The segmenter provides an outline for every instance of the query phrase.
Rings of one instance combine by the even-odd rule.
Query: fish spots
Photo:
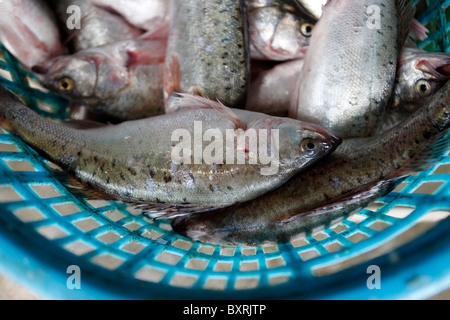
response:
[[[164,172],[163,179],[165,183],[168,183],[172,181],[172,175],[170,173],[166,172]]]
[[[212,192],[214,192],[214,188],[212,184],[209,184],[209,190]]]

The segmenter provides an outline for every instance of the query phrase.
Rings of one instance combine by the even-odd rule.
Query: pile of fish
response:
[[[0,42],[29,70],[36,74],[45,88],[71,101],[71,116],[63,121],[48,120],[29,109],[12,93],[0,86],[0,126],[20,137],[31,146],[64,170],[54,173],[81,197],[123,201],[141,208],[143,213],[155,219],[170,219],[175,231],[192,239],[216,244],[247,245],[288,241],[294,236],[348,215],[391,191],[407,176],[428,167],[447,152],[450,108],[450,54],[428,53],[416,47],[415,41],[427,38],[427,29],[414,18],[415,8],[412,0],[231,0],[213,1],[191,0],[5,0],[0,2]]]

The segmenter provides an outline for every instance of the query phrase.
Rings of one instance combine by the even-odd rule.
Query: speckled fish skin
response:
[[[201,121],[203,133],[208,129],[217,129],[225,135],[225,129],[236,130],[236,125],[212,107],[191,108],[168,115],[164,115],[95,128],[76,129],[45,119],[26,107],[15,97],[2,88],[0,92],[0,126],[17,135],[34,148],[41,151],[50,159],[72,174],[87,186],[123,201],[148,204],[157,203],[168,203],[182,206],[192,204],[209,207],[229,205],[256,197],[281,184],[296,172],[303,169],[315,161],[329,153],[339,144],[340,140],[327,130],[291,119],[278,118],[237,109],[233,110],[242,124],[257,131],[262,128],[279,129],[279,168],[276,174],[266,175],[262,174],[262,168],[268,166],[261,163],[254,164],[235,164],[227,162],[209,164],[203,160],[200,164],[176,163],[170,153],[179,140],[173,141],[172,135],[176,129],[184,129],[191,133],[192,142],[195,138],[194,121]],[[302,149],[305,142],[315,141],[316,147],[314,152]],[[202,150],[211,143],[203,141]]]
[[[344,0],[330,0],[324,8],[323,15],[315,26],[302,71],[299,76],[298,85],[289,112],[290,117],[317,124],[332,130],[343,138],[372,136],[385,110],[394,86],[398,53],[398,43],[401,36],[400,21],[397,5],[402,0],[364,0],[360,1]],[[370,14],[367,8],[375,4],[381,11],[380,29],[369,27]]]
[[[135,39],[115,43],[100,47],[83,50],[71,55],[57,57],[34,67],[34,71],[43,74],[42,81],[43,86],[54,92],[67,98],[71,101],[85,106],[104,120],[116,122],[120,121],[144,118],[164,113],[163,84],[163,63],[167,43],[165,39],[155,40],[143,40]]]
[[[444,137],[450,125],[450,81],[433,97],[432,101],[418,110],[403,123],[380,136],[344,140],[334,153],[318,162],[307,170],[296,175],[279,188],[258,198],[234,207],[208,213],[208,216],[194,215],[174,219],[171,224],[174,230],[193,239],[210,243],[241,245],[253,245],[268,241],[284,242],[301,233],[322,225],[364,206],[369,202],[392,190],[396,181],[414,172],[422,170],[448,151],[449,141]]]
[[[195,93],[213,100],[217,99],[227,106],[233,108],[242,108],[245,104],[249,79],[248,30],[245,14],[245,5],[244,0],[213,0],[209,1],[197,0],[170,0],[171,23],[166,60],[165,83],[166,113],[176,111],[171,106],[171,97],[175,93]]]
[[[63,47],[61,43],[61,39],[56,20],[52,13],[43,1],[35,0],[5,0],[0,2],[0,42],[24,65],[29,69],[36,64],[63,53]]]
[[[315,21],[304,9],[297,4],[295,0],[282,1],[276,0],[247,0],[249,28],[249,33],[250,53],[251,59],[263,60],[282,61],[290,60],[302,57],[306,54],[306,51]]]
[[[125,18],[128,22],[139,28],[152,32],[158,29],[162,26],[169,23],[169,0],[95,0],[91,0],[93,4],[105,8],[115,11]]]
[[[252,67],[252,79],[250,83],[248,97],[246,106],[246,110],[265,113],[276,116],[287,116],[290,104],[292,93],[294,92],[298,75],[301,71],[304,63],[304,59],[295,59],[297,60],[288,61],[272,66],[258,66],[257,61],[253,62]],[[261,63],[265,64],[265,61]]]
[[[61,28],[64,32],[73,52],[76,52],[90,48],[102,46],[116,42],[135,38],[142,34],[143,31],[131,25],[120,16],[108,11],[94,5],[91,0],[49,0],[59,20]],[[68,7],[72,5],[79,6],[81,13],[81,29],[71,29],[67,28],[67,22],[74,12],[67,12]]]
[[[390,104],[377,132],[379,134],[389,129],[405,119],[413,113],[421,105],[431,100],[433,96],[450,78],[450,54],[442,53],[430,53],[418,48],[403,48],[399,61],[399,66],[397,74],[396,84]]]

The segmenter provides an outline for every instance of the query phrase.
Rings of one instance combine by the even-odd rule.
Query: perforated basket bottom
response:
[[[39,156],[18,137],[0,129],[0,272],[9,274],[46,296],[56,298],[196,298],[219,299],[320,297],[320,291],[342,282],[342,271],[368,261],[392,249],[386,244],[425,217],[437,219],[446,217],[450,211],[450,157],[446,157],[428,170],[408,178],[391,193],[345,219],[325,226],[309,235],[302,235],[287,243],[254,247],[226,247],[191,241],[173,232],[168,221],[151,221],[132,208],[122,203],[105,201],[86,201],[76,197],[50,175],[49,168],[53,165]],[[28,106],[46,116],[64,119],[66,101],[42,89],[33,75],[21,70],[16,61],[0,45],[0,82],[23,97]],[[77,265],[81,271],[81,290],[71,290],[67,285],[67,267]],[[441,285],[448,285],[450,257],[437,255],[433,264],[444,269],[434,274],[447,276]],[[412,287],[407,285],[410,278],[396,285],[406,292]],[[362,298],[361,291],[354,292],[340,295],[352,298]],[[364,292],[368,296],[387,297],[387,292]],[[360,285],[366,289],[364,273]],[[448,0],[441,5],[448,9]]]

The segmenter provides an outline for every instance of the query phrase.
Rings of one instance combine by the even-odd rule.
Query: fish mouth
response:
[[[336,147],[342,143],[342,138],[337,135],[337,134],[330,130],[315,124],[303,122],[303,124],[302,124],[304,128],[311,131],[316,132],[321,135],[324,139],[325,141],[329,141],[331,147]]]

